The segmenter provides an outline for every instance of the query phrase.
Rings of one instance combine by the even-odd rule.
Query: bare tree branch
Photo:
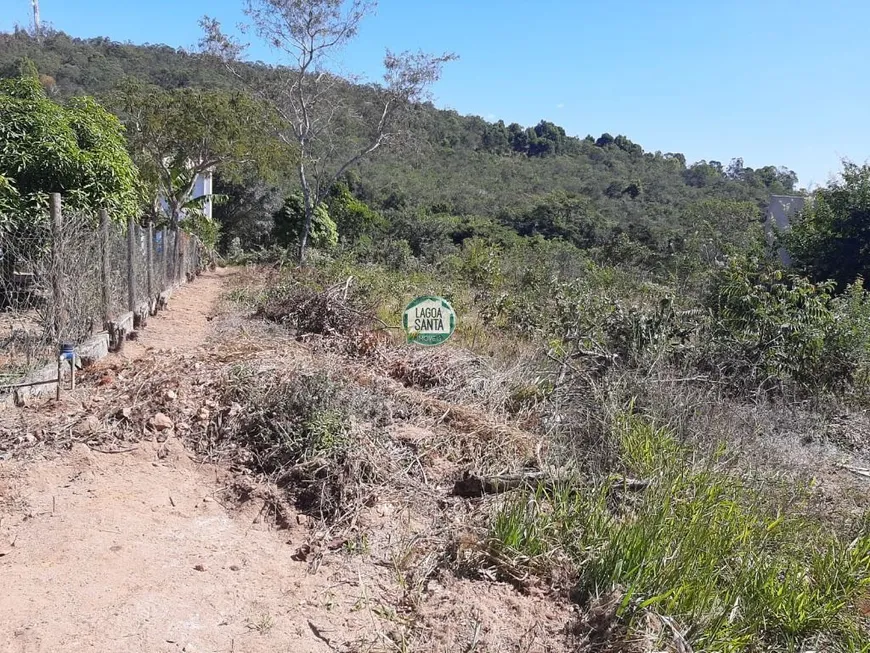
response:
[[[241,63],[246,47],[223,33],[218,22],[206,17],[200,22],[206,32],[202,45],[207,52],[220,58],[229,72],[257,97],[272,104],[283,125],[278,136],[284,143],[297,145],[299,151],[298,174],[305,206],[305,220],[299,243],[299,260],[304,261],[314,211],[325,199],[336,182],[349,168],[395,140],[402,130],[399,123],[402,112],[411,105],[428,99],[430,86],[439,79],[443,65],[457,58],[452,54],[431,56],[421,52],[395,54],[388,50],[384,60],[385,69],[384,84],[371,89],[384,100],[382,108],[371,116],[365,106],[356,109],[347,101],[349,81],[329,72],[327,68],[328,60],[355,36],[363,19],[375,9],[373,0],[247,0],[245,12],[251,22],[246,28],[288,59],[284,64],[264,70]],[[353,124],[367,125],[369,134],[364,143],[354,145],[343,131]],[[339,142],[345,151],[340,153]]]

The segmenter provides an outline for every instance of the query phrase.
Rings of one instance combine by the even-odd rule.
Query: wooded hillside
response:
[[[427,104],[418,107],[414,140],[405,147],[384,152],[362,166],[351,181],[356,195],[376,208],[420,208],[442,213],[496,217],[506,220],[532,209],[552,193],[561,191],[581,197],[587,221],[626,228],[639,240],[667,241],[671,236],[684,234],[697,220],[699,206],[711,207],[705,200],[732,200],[765,207],[770,194],[795,193],[796,176],[789,169],[768,166],[757,169],[746,168],[739,158],[727,164],[715,161],[687,162],[681,153],[648,152],[624,135],[569,136],[560,126],[544,121],[532,127],[490,122],[476,116],[465,116]],[[229,79],[199,55],[163,45],[134,45],[114,42],[106,38],[81,40],[58,32],[46,35],[41,45],[25,31],[0,35],[0,76],[15,75],[26,57],[36,63],[44,85],[60,97],[85,93],[100,96],[109,92],[128,76],[166,88],[197,86],[213,88],[231,85]],[[726,210],[707,216],[726,229],[732,212]],[[356,86],[348,89],[358,102],[373,91],[370,87]]]

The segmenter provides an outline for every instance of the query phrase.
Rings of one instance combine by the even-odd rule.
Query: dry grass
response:
[[[555,469],[594,480],[625,469],[619,443],[612,435],[615,417],[632,398],[638,410],[669,428],[680,443],[703,455],[723,440],[742,454],[723,459],[722,469],[780,498],[787,481],[803,480],[845,452],[862,453],[861,414],[822,413],[811,406],[768,402],[750,404],[722,397],[717,386],[668,376],[665,371],[642,375],[614,369],[598,378],[569,369],[528,349],[508,362],[449,345],[436,349],[411,348],[373,322],[324,299],[345,293],[340,283],[323,291],[298,291],[289,330],[274,319],[245,319],[238,314],[240,305],[248,312],[263,296],[264,276],[250,271],[236,275],[224,315],[214,321],[214,339],[196,353],[148,357],[136,364],[121,363],[89,369],[81,378],[88,397],[77,407],[46,416],[28,408],[18,425],[2,419],[0,450],[10,455],[42,454],[77,441],[108,450],[124,449],[142,438],[166,438],[148,424],[157,411],[175,423],[170,435],[182,436],[202,460],[226,463],[247,473],[227,493],[236,502],[257,495],[278,526],[300,509],[311,517],[309,541],[298,552],[315,571],[325,555],[377,556],[391,572],[394,583],[379,607],[366,603],[379,627],[376,643],[386,650],[424,650],[431,637],[421,630],[431,582],[446,575],[488,582],[505,579],[525,593],[549,596],[553,605],[566,600],[576,576],[562,551],[515,553],[488,540],[487,522],[507,504],[505,497],[469,501],[449,496],[454,481],[466,471],[493,474]],[[631,629],[610,612],[619,588],[610,588],[597,599],[583,602],[587,609],[565,636],[577,650],[604,651],[678,650],[682,626],[651,610],[637,612]],[[856,521],[867,500],[845,494],[865,487],[867,481],[838,471],[813,491],[821,506],[825,496]],[[309,322],[299,322],[300,311],[307,311]],[[837,442],[852,439],[846,451]]]

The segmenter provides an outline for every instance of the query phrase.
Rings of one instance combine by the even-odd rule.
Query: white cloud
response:
[[[556,109],[563,109],[565,106],[565,104],[563,103],[559,103],[556,105]]]

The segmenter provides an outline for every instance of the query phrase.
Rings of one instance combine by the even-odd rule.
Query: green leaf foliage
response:
[[[646,229],[656,243],[681,240],[691,226],[684,218],[686,209],[707,199],[749,203],[757,209],[765,207],[771,193],[794,193],[796,180],[792,171],[772,166],[751,169],[738,158],[727,165],[714,161],[687,162],[682,153],[648,151],[622,134],[583,138],[567,134],[561,126],[544,120],[533,126],[490,122],[476,116],[465,116],[424,103],[416,106],[404,126],[414,134],[415,149],[391,148],[351,172],[360,172],[360,179],[351,189],[353,195],[377,212],[401,208],[522,221],[555,191],[585,200],[584,215],[607,224]],[[43,73],[54,78],[58,94],[107,93],[117,88],[127,77],[165,90],[200,89],[217,94],[232,87],[232,81],[205,57],[160,45],[136,46],[102,39],[74,39],[62,33],[46,34],[41,44],[22,31],[0,36],[0,73],[17,72],[23,58],[30,57]],[[377,88],[340,82],[341,102],[365,116],[378,101]],[[358,147],[367,137],[362,120],[341,125],[340,135],[333,143],[341,156]],[[713,223],[713,228],[729,229],[726,214]],[[571,239],[573,224],[561,224],[554,216],[554,230],[568,229]],[[266,76],[271,71],[264,66],[256,69]],[[633,252],[641,260],[649,252]],[[284,193],[293,189],[286,183]]]
[[[851,301],[835,301],[833,282],[815,283],[796,275],[788,275],[771,264],[745,257],[733,258],[717,276],[709,301],[713,316],[712,342],[716,351],[712,357],[731,377],[744,379],[749,384],[762,386],[793,380],[807,387],[837,388],[849,383],[862,362],[866,361],[867,327],[861,323],[865,315],[863,289],[859,284],[851,290]]]
[[[46,193],[61,192],[70,206],[93,212],[100,208],[106,207],[114,219],[122,220],[136,212],[135,190],[137,181],[137,170],[126,150],[123,128],[117,119],[90,97],[73,98],[65,106],[50,99],[36,77],[0,80],[0,174],[5,179],[0,185],[0,202],[27,213],[43,201]]]
[[[283,206],[273,217],[274,221],[273,236],[279,245],[286,247],[297,245],[301,236],[304,225],[305,212],[302,193],[295,193],[286,198]],[[309,236],[311,245],[317,249],[332,249],[338,242],[338,231],[335,223],[330,216],[326,206],[322,204],[315,208]]]
[[[383,217],[373,210],[363,202],[352,195],[346,184],[338,183],[334,187],[328,200],[328,211],[335,223],[342,241],[351,242],[362,236],[382,229],[387,225]]]
[[[866,278],[870,270],[870,164],[860,166],[846,162],[840,180],[818,190],[805,208],[795,219],[791,228],[783,236],[784,243],[794,261],[806,274],[819,281],[833,279],[840,289],[860,278]]]
[[[107,96],[112,107],[119,113],[128,131],[131,151],[142,172],[142,200],[148,207],[156,207],[158,195],[166,199],[169,222],[177,222],[182,206],[191,199],[195,179],[198,174],[218,168],[225,179],[236,181],[252,171],[261,177],[275,176],[280,168],[292,162],[294,157],[292,149],[281,145],[274,135],[274,116],[261,104],[244,94],[230,91],[187,88],[164,89],[142,84],[134,79],[125,79],[117,90]]]

